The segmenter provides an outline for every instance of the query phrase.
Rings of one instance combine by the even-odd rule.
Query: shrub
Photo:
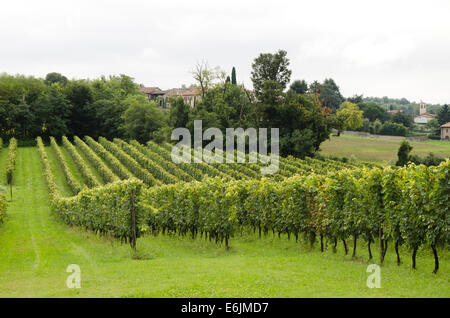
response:
[[[402,136],[406,136],[408,130],[404,125],[396,123],[390,122],[385,122],[381,127],[379,134],[383,135]]]

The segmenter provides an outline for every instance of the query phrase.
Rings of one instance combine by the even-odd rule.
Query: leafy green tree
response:
[[[382,122],[386,121],[389,117],[387,111],[383,108],[377,104],[372,102],[360,102],[362,103],[358,103],[358,107],[363,111],[363,116],[368,119],[372,122],[378,119]]]
[[[383,124],[382,123],[379,119],[376,119],[372,124],[370,129],[370,133],[374,134],[378,134],[379,133],[381,129]]]
[[[95,111],[95,115],[98,120],[98,135],[109,139],[118,138],[122,137],[124,135],[123,128],[124,121],[122,115],[127,110],[127,105],[123,101],[119,101],[108,99],[100,99],[93,102],[92,106]]]
[[[309,85],[309,90],[311,93],[315,93],[320,95],[322,105],[330,108],[334,110],[338,109],[340,105],[344,100],[343,96],[341,95],[340,90],[334,80],[330,78],[331,79],[325,79],[323,83],[320,83],[316,81]]]
[[[355,94],[355,95],[346,99],[348,101],[355,104],[358,104],[359,107],[361,108],[359,104],[359,103],[362,103],[363,99],[363,95],[359,95]]]
[[[440,125],[444,125],[445,123],[450,122],[450,109],[448,105],[446,104],[439,110],[437,118],[438,122]]]
[[[58,82],[49,87],[48,91],[33,105],[36,113],[36,118],[38,122],[38,130],[34,132],[33,136],[35,135],[48,136],[61,136],[69,134],[69,124],[72,106],[67,99],[62,87]]]
[[[318,150],[321,143],[329,137],[330,129],[326,116],[322,113],[320,104],[314,99],[309,96],[299,95],[292,91],[281,95],[275,88],[270,95],[272,99],[277,98],[277,102],[274,107],[267,107],[265,110],[265,123],[263,127],[278,127],[280,130],[280,153],[284,156],[291,155],[299,157],[312,156]],[[269,85],[269,81],[264,85]]]
[[[60,73],[53,72],[47,74],[44,81],[46,85],[51,85],[55,83],[58,83],[62,85],[66,85],[68,81],[68,79]]]
[[[413,148],[409,143],[408,141],[404,140],[403,140],[398,150],[397,156],[398,154],[398,159],[396,163],[397,166],[403,166],[407,164],[410,160],[410,153]]]
[[[279,127],[273,124],[276,118],[277,107],[283,102],[285,94],[284,95],[282,86],[279,82],[271,80],[266,80],[263,85],[260,93],[258,105],[258,117],[260,121],[257,125],[259,127]]]
[[[341,104],[339,109],[336,114],[337,123],[341,123],[338,127],[338,136],[342,130],[348,129],[355,130],[363,125],[363,111],[359,110],[358,106],[350,102],[346,101]]]
[[[401,112],[396,112],[392,117],[392,122],[399,124],[401,124],[406,127],[410,129],[413,125],[413,118],[411,115]]]
[[[36,117],[31,106],[24,101],[23,101],[16,105],[15,104],[14,110],[11,115],[12,115],[12,121],[15,133],[16,136],[20,136],[22,140],[27,139],[28,136],[32,134],[33,131],[37,129],[35,122]]]
[[[440,130],[440,125],[437,118],[433,118],[433,119],[426,123],[425,126],[425,127],[431,131],[432,131],[431,135],[433,136],[433,135],[438,138],[440,138],[441,131]]]
[[[69,127],[71,134],[79,136],[87,136],[85,135],[96,137],[98,136],[98,123],[95,110],[92,105],[94,100],[92,89],[88,82],[84,81],[72,81],[66,85],[67,100],[72,104],[72,112],[70,118],[70,123]]]
[[[144,143],[150,140],[152,133],[166,125],[166,119],[163,112],[160,110],[155,102],[150,102],[144,95],[132,95],[124,100],[124,104],[127,108],[123,115],[124,125],[123,123],[123,128],[127,137],[138,140],[139,142]]]
[[[308,85],[306,81],[304,80],[296,80],[291,84],[290,89],[291,89],[297,93],[300,94],[306,94],[308,90]]]
[[[231,79],[231,83],[234,85],[238,84],[237,83],[236,74],[236,70],[234,66],[232,69]]]
[[[175,98],[170,101],[171,107],[169,111],[169,122],[171,126],[175,128],[182,127],[186,127],[187,124],[189,120],[189,116],[190,110],[191,108],[189,104],[185,103],[183,98],[181,96],[176,98]]]
[[[289,82],[292,71],[288,68],[290,63],[287,57],[287,52],[283,50],[279,50],[276,54],[266,53],[261,53],[254,61],[252,65],[251,79],[253,83],[253,87],[256,95],[258,98],[261,96],[264,84],[266,81],[270,81],[279,83],[280,89],[284,90]]]

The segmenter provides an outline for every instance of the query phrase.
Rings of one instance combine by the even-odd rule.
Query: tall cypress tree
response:
[[[232,69],[232,78],[231,80],[232,84],[237,84],[236,77],[236,71],[234,66]]]

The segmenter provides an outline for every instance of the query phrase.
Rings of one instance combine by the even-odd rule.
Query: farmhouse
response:
[[[447,122],[447,123],[440,126],[441,132],[441,140],[450,140],[450,122]]]
[[[168,102],[169,97],[176,97],[180,96],[183,97],[183,100],[192,107],[194,107],[195,103],[201,99],[200,90],[199,88],[193,87],[194,88],[182,89],[176,89],[178,88],[168,90],[163,97],[165,100],[167,106],[165,107],[170,107],[170,105],[169,100]]]
[[[201,98],[200,89],[196,87],[186,88],[175,88],[164,91],[157,87],[146,87],[142,85],[140,87],[140,91],[145,94],[150,101],[156,101],[160,107],[165,108],[170,108],[170,103],[169,98],[181,96],[186,103],[193,107]]]
[[[426,106],[426,104],[421,101],[420,106],[420,112],[419,116],[414,117],[414,122],[418,124],[425,124],[427,123],[435,117],[436,117],[436,115],[427,113]]]

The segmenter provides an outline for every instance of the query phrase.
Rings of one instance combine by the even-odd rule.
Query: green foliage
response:
[[[168,144],[163,144],[159,145],[152,141],[147,142],[148,149],[150,150],[152,157],[154,154],[158,154],[163,157],[165,162],[169,162],[173,164],[171,156],[170,150],[167,149]],[[201,181],[203,177],[204,176],[202,171],[195,165],[187,163],[183,163],[179,164],[179,169],[180,169],[189,175],[196,180]]]
[[[143,184],[140,180],[132,179],[111,183],[106,186],[83,190],[73,197],[67,198],[62,197],[56,185],[41,137],[37,137],[37,144],[38,150],[43,167],[44,174],[50,194],[52,209],[66,224],[83,227],[101,234],[109,234],[126,242],[131,241],[132,235],[132,223],[131,213],[133,208],[136,216],[136,237],[138,237],[147,230],[147,225],[149,222],[149,215],[156,212],[149,206],[144,207],[139,200],[143,188]]]
[[[125,75],[104,77],[94,80],[69,80],[64,76],[58,73],[48,73],[45,79],[30,77],[19,75],[13,76],[5,74],[0,74],[0,136],[11,137],[18,137],[22,140],[27,140],[39,136],[54,136],[58,138],[63,136],[84,135],[88,134],[93,136],[104,135],[108,137],[124,136],[121,128],[123,124],[122,116],[128,105],[122,102],[130,95],[141,95],[137,84],[133,82],[133,79]]]
[[[97,187],[101,185],[99,181],[96,178],[89,167],[81,156],[78,151],[67,138],[66,136],[63,136],[62,139],[63,146],[65,147],[72,157],[84,178],[86,183],[87,184],[89,188]]]
[[[141,166],[133,157],[129,155],[115,144],[100,136],[99,142],[102,146],[110,152],[126,166],[134,175],[136,177],[140,179],[149,186],[159,185],[162,183],[156,179],[153,175],[143,168]]]
[[[72,191],[74,195],[78,194],[82,189],[82,188],[80,184],[74,177],[68,166],[66,161],[54,137],[51,137],[50,140],[52,149],[53,149],[57,157],[62,169],[67,182]]]
[[[91,163],[100,174],[106,183],[116,182],[120,180],[108,167],[100,158],[86,143],[82,141],[79,137],[75,136],[74,141],[77,146],[85,155]]]
[[[11,185],[13,181],[14,173],[16,165],[17,147],[17,141],[15,138],[11,138],[9,142],[7,159],[6,162],[6,184]]]
[[[171,107],[169,111],[169,122],[171,126],[175,128],[182,127],[186,127],[188,123],[189,119],[190,110],[191,106],[189,104],[185,103],[183,97],[179,96],[179,97],[172,99],[170,102]]]
[[[136,147],[125,142],[117,138],[113,141],[120,147],[129,155],[135,159],[141,166],[145,168],[159,181],[164,184],[169,184],[178,182],[179,180],[177,177],[169,173],[156,162],[152,160],[148,157],[142,154]]]
[[[346,101],[341,104],[339,109],[336,113],[336,124],[335,128],[340,132],[343,130],[348,129],[353,130],[358,128],[363,125],[363,111],[359,110],[357,105],[347,101]]]
[[[260,97],[265,81],[273,81],[279,83],[281,90],[284,90],[289,82],[292,71],[288,69],[289,64],[289,60],[287,57],[287,52],[283,50],[279,50],[276,54],[264,53],[259,55],[254,61],[252,65],[251,79],[253,83],[253,86],[256,96]]]
[[[379,134],[383,135],[402,136],[406,136],[406,135],[408,131],[406,127],[401,124],[399,124],[391,122],[384,122],[379,131]]]
[[[407,164],[410,160],[410,153],[413,148],[409,143],[408,141],[404,140],[403,140],[398,150],[398,159],[396,163],[397,166],[403,166]]]
[[[187,182],[196,180],[192,176],[186,173],[170,160],[167,160],[168,157],[164,157],[158,152],[153,151],[149,148],[144,146],[135,140],[130,143],[139,151],[145,155],[156,163],[160,165],[162,169],[166,170],[166,171],[174,176],[176,176],[180,179]]]
[[[307,157],[303,160],[291,156],[280,159],[280,172],[273,176],[257,178],[258,164],[226,165],[187,164],[183,167],[161,162],[170,160],[170,144],[158,145],[150,141],[148,149],[135,141],[130,144],[116,138],[113,143],[100,137],[100,145],[87,136],[86,141],[94,149],[102,147],[103,151],[117,159],[116,163],[124,162],[136,175],[151,187],[144,187],[142,183],[132,179],[124,182],[115,182],[103,187],[83,190],[73,198],[62,198],[55,185],[42,140],[38,138],[37,143],[52,198],[52,206],[67,224],[85,227],[103,234],[108,233],[128,242],[131,235],[131,188],[135,189],[134,206],[137,217],[138,234],[145,232],[200,236],[224,243],[228,248],[230,239],[238,231],[249,227],[262,234],[275,233],[298,237],[302,234],[309,237],[312,245],[318,237],[324,250],[323,238],[344,244],[347,253],[347,240],[352,236],[354,244],[353,255],[356,256],[356,240],[360,238],[371,244],[377,237],[382,244],[381,263],[385,254],[387,242],[392,239],[397,247],[404,243],[413,250],[413,265],[419,247],[427,243],[432,246],[436,261],[435,272],[438,268],[437,247],[449,243],[448,197],[450,189],[448,185],[450,161],[443,162],[437,167],[416,166],[412,165],[400,168],[366,168],[362,163],[346,160],[339,161],[328,158],[313,159]],[[200,173],[201,182],[193,181],[186,183],[171,178],[165,167],[183,169],[187,172],[188,167]],[[237,158],[245,158],[245,154],[235,152]],[[51,139],[52,147],[56,148],[56,141]],[[158,178],[150,183],[149,176]],[[168,183],[172,184],[161,185],[161,181]]]
[[[361,102],[357,104],[359,108],[363,111],[363,115],[365,119],[366,118],[371,122],[372,122],[378,119],[378,120],[382,122],[386,121],[389,117],[389,115],[385,109],[377,104],[372,102]]]
[[[52,72],[47,74],[44,81],[46,85],[51,85],[57,83],[63,85],[67,84],[68,80],[67,77],[66,77],[61,74],[56,72]]]
[[[438,113],[437,120],[440,125],[443,125],[449,122],[450,122],[450,109],[449,105],[446,104],[440,109]]]
[[[337,110],[344,99],[342,95],[338,86],[333,79],[329,78],[324,80],[322,84],[316,81],[310,84],[309,91],[314,94],[318,94],[321,102],[321,106],[330,108],[333,110]]]
[[[392,117],[392,122],[399,124],[401,124],[406,127],[410,129],[413,125],[413,118],[411,115],[401,112],[396,112]]]
[[[233,65],[231,76],[231,82],[234,86],[235,85],[237,84],[236,71],[235,67]]]
[[[145,223],[148,223],[146,213],[153,210],[150,208],[144,209],[136,202],[144,186],[141,181],[134,179],[130,179],[109,184],[103,187],[83,190],[77,196],[69,198],[59,198],[55,200],[53,208],[58,214],[64,222],[70,225],[80,226],[101,234],[109,234],[126,242],[131,241],[132,235],[131,212],[134,204],[136,218],[136,238],[146,231]],[[134,192],[134,203],[132,197],[132,192]]]
[[[165,114],[159,110],[155,102],[149,102],[145,96],[141,95],[134,96],[131,96],[123,101],[127,108],[123,115],[124,125],[123,123],[123,128],[127,137],[138,140],[140,142],[145,142],[150,140],[151,134],[164,126],[165,120]]]
[[[40,157],[41,162],[43,166],[43,171],[44,175],[50,195],[52,202],[57,199],[61,197],[61,195],[55,182],[54,178],[45,148],[41,137],[37,137],[36,142],[37,140],[37,146]]]
[[[351,235],[355,240],[360,237],[368,242],[373,242],[375,237],[382,239],[384,243],[393,238],[397,245],[405,243],[414,250],[426,242],[436,245],[448,244],[449,238],[448,198],[450,189],[448,184],[450,160],[437,167],[411,166],[397,169],[385,168],[343,170],[326,175],[311,174],[306,176],[295,176],[279,182],[264,178],[260,180],[246,180],[226,182],[218,178],[206,179],[201,182],[196,182],[156,187],[144,192],[143,206],[155,208],[157,212],[148,218],[152,231],[166,233],[177,232],[182,235],[189,233],[194,237],[200,234],[219,241],[227,241],[241,227],[252,227],[261,234],[271,232],[298,236],[302,234],[309,235],[314,243],[314,237],[318,236],[345,242]]]
[[[132,178],[133,176],[131,172],[112,154],[101,145],[92,138],[86,135],[85,139],[88,145],[92,148],[94,152],[104,160],[114,172],[118,176],[123,180]]]
[[[6,215],[7,205],[6,198],[4,194],[0,192],[0,224],[4,223]]]
[[[298,94],[306,94],[308,91],[308,85],[306,81],[304,80],[296,80],[291,84],[290,89],[294,91]]]

